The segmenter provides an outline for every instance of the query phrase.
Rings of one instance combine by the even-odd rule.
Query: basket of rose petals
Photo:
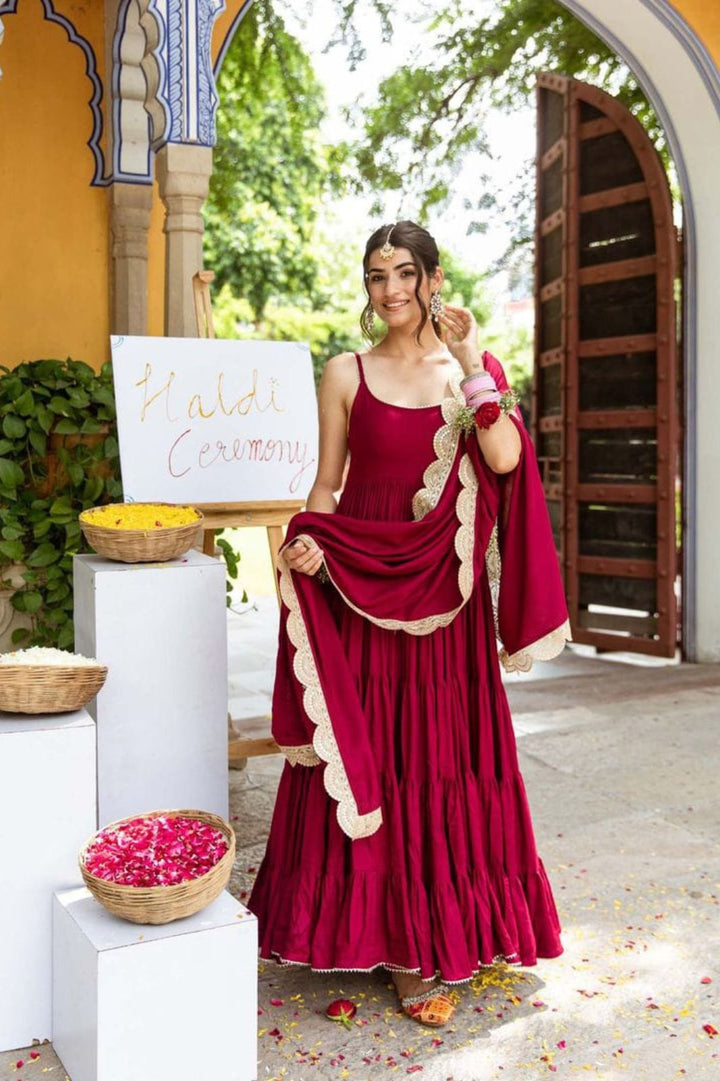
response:
[[[162,924],[191,915],[204,907],[218,896],[227,884],[235,857],[235,837],[231,825],[219,816],[198,810],[164,810],[127,818],[111,823],[88,840],[79,853],[79,864],[83,879],[89,891],[111,913],[134,923]]]
[[[87,541],[97,553],[112,560],[131,563],[142,562],[164,562],[178,558],[192,547],[203,520],[203,515],[195,507],[160,503],[126,503],[122,504],[109,504],[85,510],[79,516],[80,525]]]
[[[31,647],[26,649],[0,654],[0,711],[27,714],[50,714],[80,710],[103,687],[108,669],[94,659],[51,647]]]

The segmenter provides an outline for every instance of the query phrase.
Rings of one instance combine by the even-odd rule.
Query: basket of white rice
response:
[[[0,711],[9,713],[48,714],[68,712],[80,709],[102,688],[107,675],[107,668],[96,660],[62,650],[46,647],[32,647],[26,649],[0,654]]]

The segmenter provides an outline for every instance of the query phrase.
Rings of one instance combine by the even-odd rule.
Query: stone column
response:
[[[212,171],[212,147],[195,144],[168,143],[156,154],[157,172],[161,196],[166,207],[166,218],[164,228],[166,235],[165,322],[165,333],[169,336],[197,336],[197,330],[193,293],[193,275],[203,267],[202,238],[204,227],[202,208],[208,193],[209,181]]]
[[[147,275],[148,253],[148,237],[153,193],[151,185],[116,182],[110,186],[113,274],[113,287],[111,321],[111,334],[147,335],[148,284]]]

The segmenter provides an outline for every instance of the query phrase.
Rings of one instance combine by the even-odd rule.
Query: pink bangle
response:
[[[476,408],[485,401],[491,401],[498,402],[502,399],[499,390],[488,390],[475,391],[470,397],[466,399],[466,403],[470,409]]]
[[[461,382],[460,386],[464,393],[468,391],[476,385],[495,385],[495,380],[489,372],[483,370],[465,377]]]
[[[469,395],[466,396],[465,401],[469,403],[470,402],[475,401],[480,398],[485,398],[489,395],[499,395],[499,390],[495,387],[479,387],[470,391]]]
[[[483,393],[491,393],[497,391],[497,386],[492,376],[486,372],[481,372],[472,375],[463,380],[460,385],[467,403],[470,404],[471,400],[477,395]]]

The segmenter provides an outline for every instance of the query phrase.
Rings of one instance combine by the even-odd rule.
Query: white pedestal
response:
[[[34,1039],[51,1038],[51,943],[52,897],[54,890],[74,886],[81,881],[77,861],[78,849],[96,830],[95,750],[95,725],[86,710],[52,716],[0,715],[0,1051],[28,1046]]]
[[[159,927],[132,924],[108,914],[83,888],[55,895],[53,909],[53,1045],[72,1081],[199,1081],[216,1078],[225,1081],[255,1081],[257,1074],[257,920],[226,892],[197,915]]]
[[[108,664],[108,678],[93,707],[98,729],[98,815],[100,827],[118,818],[157,809],[201,809],[228,816],[227,733],[227,641],[224,563],[191,550],[182,560],[161,564],[124,564],[89,555],[75,556],[74,569],[76,650]]]

